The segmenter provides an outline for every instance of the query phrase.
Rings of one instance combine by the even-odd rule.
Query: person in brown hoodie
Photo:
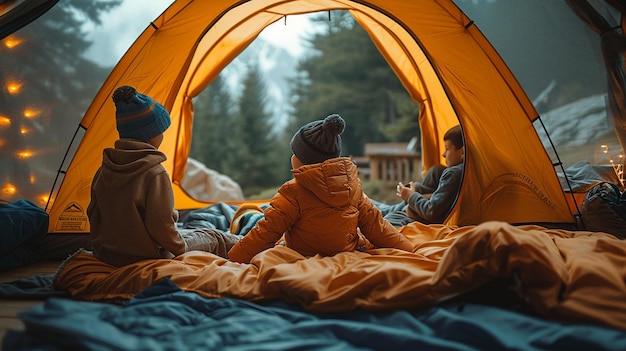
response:
[[[123,85],[115,90],[112,97],[116,108],[116,125],[120,139],[115,142],[114,148],[104,148],[102,162],[93,179],[91,189],[91,200],[87,210],[90,223],[90,235],[94,257],[104,262],[118,267],[146,259],[170,258],[192,250],[208,251],[226,258],[228,250],[241,237],[210,228],[185,229],[177,228],[178,213],[174,208],[174,196],[169,175],[161,163],[167,158],[158,148],[163,140],[163,134],[171,124],[169,113],[162,105],[146,95],[137,92],[135,88]]]
[[[341,134],[345,128],[345,122],[342,117],[336,114],[331,114],[324,119],[311,122],[300,128],[291,139],[291,147],[293,154],[291,158],[293,178],[282,185],[265,210],[263,217],[228,253],[230,260],[248,264],[254,256],[262,251],[272,247],[284,236],[284,245],[308,257],[316,255],[331,256],[341,252],[360,250],[376,247],[396,248],[407,251],[413,251],[413,246],[401,233],[382,217],[381,213],[362,190],[357,167],[350,158],[340,157],[342,149]]]

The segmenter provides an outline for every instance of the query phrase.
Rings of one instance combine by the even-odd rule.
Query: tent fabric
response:
[[[608,111],[612,119],[617,137],[623,150],[626,145],[626,122],[623,120],[626,115],[626,75],[623,58],[626,51],[626,38],[623,33],[624,25],[623,15],[626,10],[625,4],[614,1],[607,1],[614,7],[620,11],[622,19],[621,28],[617,25],[613,26],[586,0],[567,0],[566,2],[578,17],[600,36],[602,55],[607,73],[608,97]]]
[[[236,263],[206,252],[189,252],[170,260],[146,260],[118,268],[105,264],[86,251],[80,251],[64,262],[55,276],[54,285],[55,290],[68,291],[73,299],[91,301],[122,301],[130,299],[144,289],[164,279],[169,279],[183,290],[211,298],[234,298],[255,302],[281,300],[312,312],[387,311],[426,308],[473,290],[496,279],[508,281],[512,290],[538,315],[553,321],[592,324],[626,330],[626,242],[608,234],[545,228],[537,226],[515,226],[502,222],[486,222],[475,226],[453,227],[441,225],[425,225],[415,222],[401,230],[416,247],[414,253],[393,249],[377,249],[366,252],[344,252],[331,257],[314,256],[307,258],[288,248],[279,245],[255,256],[249,264]]]
[[[56,4],[58,0],[8,0],[0,2],[0,40],[3,39],[41,16]]]
[[[441,155],[444,149],[441,139],[446,130],[460,123],[466,144],[465,176],[456,205],[446,221],[447,225],[470,225],[492,220],[513,223],[574,223],[574,218],[551,161],[532,125],[538,113],[502,59],[476,26],[451,0],[408,1],[400,0],[371,0],[355,2],[346,0],[293,1],[261,0],[242,2],[231,0],[177,0],[142,33],[112,71],[83,117],[81,125],[86,131],[68,168],[58,191],[51,200],[49,232],[89,232],[89,226],[85,211],[88,204],[90,181],[101,161],[94,154],[113,144],[116,137],[113,115],[114,107],[109,97],[116,87],[123,84],[130,85],[162,102],[171,113],[173,126],[166,132],[161,149],[169,158],[164,164],[170,174],[174,185],[176,208],[181,209],[201,208],[208,204],[189,197],[180,186],[185,170],[192,135],[193,99],[268,25],[290,15],[339,9],[348,10],[365,29],[415,101],[421,103],[419,121],[421,130],[424,167],[443,162]]]

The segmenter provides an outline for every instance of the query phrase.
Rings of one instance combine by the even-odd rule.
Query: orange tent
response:
[[[208,205],[190,198],[180,187],[185,170],[192,132],[193,100],[267,25],[291,15],[333,10],[348,10],[368,33],[415,101],[421,104],[419,122],[422,133],[423,163],[425,167],[441,162],[442,147],[441,137],[447,129],[457,124],[462,126],[466,144],[465,176],[458,200],[445,224],[452,225],[476,224],[490,219],[514,223],[574,223],[574,217],[550,159],[532,124],[538,116],[531,102],[501,58],[481,32],[451,0],[408,1],[404,0],[367,0],[361,1],[337,0],[256,0],[243,2],[232,0],[177,0],[138,37],[104,83],[80,123],[85,132],[60,186],[49,207],[51,233],[89,232],[89,225],[85,211],[88,204],[91,179],[99,165],[101,149],[112,145],[117,136],[113,118],[114,106],[109,96],[118,85],[130,85],[162,102],[171,113],[172,124],[160,149],[169,156],[164,165],[172,177],[177,209],[191,209]]]

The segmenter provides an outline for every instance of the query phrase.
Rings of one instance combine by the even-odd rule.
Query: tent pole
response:
[[[577,218],[582,221],[580,214],[580,210],[572,189],[570,181],[566,173],[558,152],[540,116],[538,116],[536,120],[538,120],[550,143],[551,147],[554,152],[558,162],[553,164],[554,167],[558,166],[560,167],[565,179],[571,196],[576,209],[576,213],[574,215],[575,219]],[[584,227],[584,222],[583,225]]]
[[[69,153],[69,151],[74,143],[79,131],[82,127],[85,131],[86,129],[80,123],[75,131],[62,159],[61,165],[57,171],[57,174],[54,181],[49,194],[44,211],[47,211],[57,182],[60,174],[66,174],[66,170],[63,170],[63,165],[64,165]]]

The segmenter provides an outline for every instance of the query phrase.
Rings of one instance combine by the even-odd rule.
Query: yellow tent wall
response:
[[[164,165],[172,177],[177,209],[188,209],[206,206],[188,196],[179,185],[184,174],[192,134],[193,98],[268,25],[289,15],[340,9],[349,10],[368,33],[415,101],[421,103],[420,123],[424,166],[442,162],[442,134],[453,125],[461,124],[466,142],[466,160],[464,180],[457,204],[445,224],[452,225],[476,224],[490,219],[515,223],[572,223],[574,219],[551,162],[532,124],[537,115],[530,101],[505,64],[487,40],[451,0],[378,0],[362,1],[330,0],[302,1],[254,0],[245,2],[229,0],[177,0],[143,32],[116,66],[94,99],[81,122],[85,133],[50,208],[50,232],[89,232],[85,210],[88,204],[91,179],[100,164],[102,149],[112,146],[117,137],[114,122],[114,106],[109,96],[118,85],[130,85],[162,102],[171,113],[172,124],[160,149],[169,157]]]

